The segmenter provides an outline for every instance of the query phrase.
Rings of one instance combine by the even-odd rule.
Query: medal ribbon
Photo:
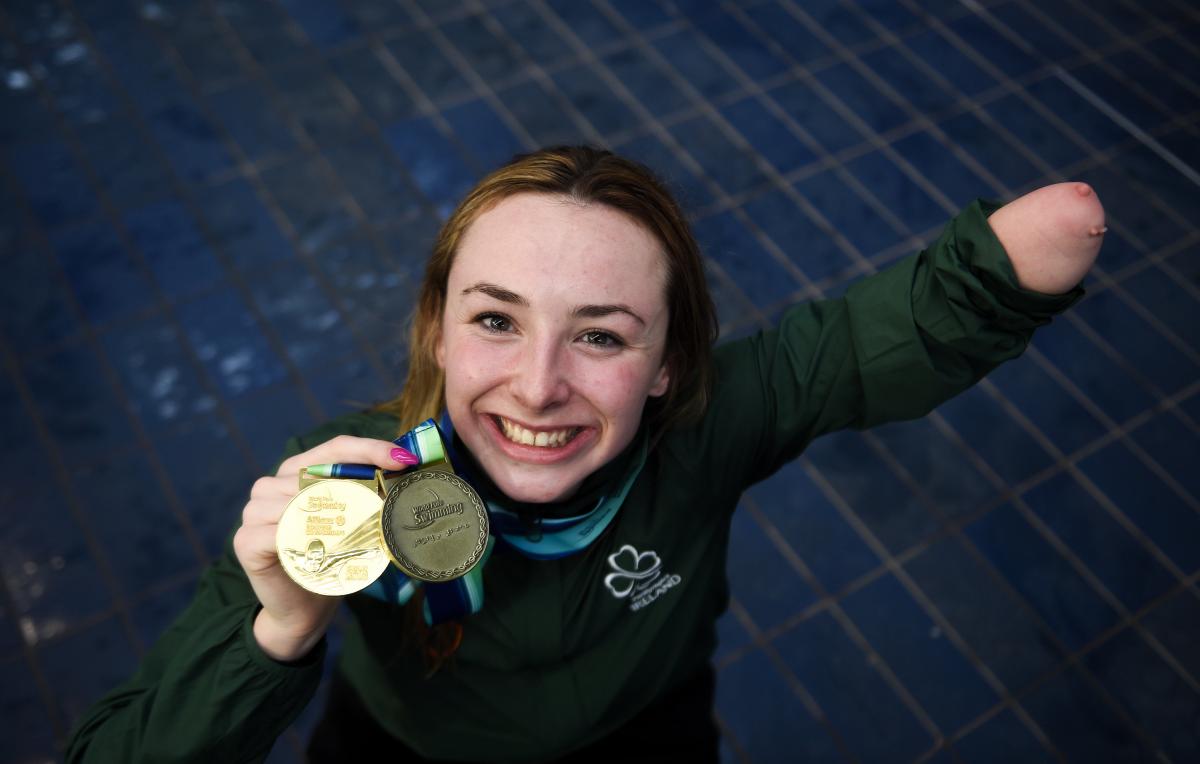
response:
[[[479,611],[483,604],[483,571],[496,543],[531,558],[540,560],[559,559],[580,552],[601,535],[615,517],[633,483],[643,468],[649,449],[644,438],[632,465],[619,485],[601,497],[590,512],[568,518],[540,519],[532,532],[527,521],[498,502],[484,498],[488,513],[490,532],[486,548],[480,562],[462,577],[446,582],[424,582],[409,577],[392,564],[379,579],[361,591],[377,599],[401,605],[406,604],[421,586],[425,586],[424,618],[431,625],[461,618]],[[418,456],[421,468],[447,460],[454,467],[453,440],[453,424],[446,412],[441,417],[441,433],[434,419],[427,420],[393,441]],[[470,484],[471,476],[460,471],[460,476]]]

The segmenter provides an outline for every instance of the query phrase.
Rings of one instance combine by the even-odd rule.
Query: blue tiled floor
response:
[[[0,9],[0,246],[8,274],[0,290],[0,417],[5,527],[0,536],[0,710],[14,727],[0,758],[21,763],[54,759],[76,715],[123,676],[187,601],[196,575],[233,527],[249,482],[270,467],[285,437],[327,417],[387,396],[404,374],[403,318],[437,222],[473,180],[515,151],[564,140],[608,143],[652,165],[680,192],[705,243],[725,336],[745,335],[802,294],[839,292],[847,281],[899,256],[974,195],[1003,198],[1066,177],[1091,181],[1107,205],[1111,234],[1082,305],[1036,337],[1031,352],[922,421],[830,437],[749,493],[735,522],[730,561],[732,610],[721,620],[717,706],[725,761],[837,760],[946,762],[1200,760],[1200,268],[1200,10],[1186,0],[1089,2],[1082,0],[821,0],[369,0],[42,0]],[[275,747],[273,763],[298,761],[317,703]]]

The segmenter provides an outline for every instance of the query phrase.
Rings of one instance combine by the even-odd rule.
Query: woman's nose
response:
[[[513,394],[517,402],[531,411],[543,411],[566,401],[569,396],[569,386],[563,360],[559,348],[553,343],[530,343],[526,351],[516,360],[519,368],[513,369]]]

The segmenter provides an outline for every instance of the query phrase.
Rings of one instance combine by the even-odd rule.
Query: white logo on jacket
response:
[[[661,570],[661,560],[655,551],[638,552],[632,545],[625,544],[616,552],[608,557],[607,561],[614,571],[605,576],[604,584],[616,599],[630,599],[630,611],[636,611],[650,604],[667,591],[680,583],[681,577],[676,574],[664,574]]]

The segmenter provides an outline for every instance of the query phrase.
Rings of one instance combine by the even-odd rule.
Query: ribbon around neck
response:
[[[605,531],[615,517],[634,482],[643,469],[648,453],[648,442],[643,438],[624,476],[600,497],[590,511],[568,518],[539,519],[533,526],[495,499],[484,497],[489,519],[490,532],[486,548],[480,562],[465,575],[447,582],[425,582],[411,578],[392,564],[374,583],[362,590],[364,594],[383,601],[400,605],[406,604],[421,586],[425,587],[424,617],[427,624],[431,625],[459,619],[480,611],[484,601],[483,570],[497,544],[530,558],[541,560],[559,559],[581,552]],[[442,413],[440,423],[430,418],[393,441],[417,455],[422,468],[447,459],[463,479],[470,483],[472,477],[461,470],[462,460],[456,460],[454,454],[454,428],[447,412]]]

